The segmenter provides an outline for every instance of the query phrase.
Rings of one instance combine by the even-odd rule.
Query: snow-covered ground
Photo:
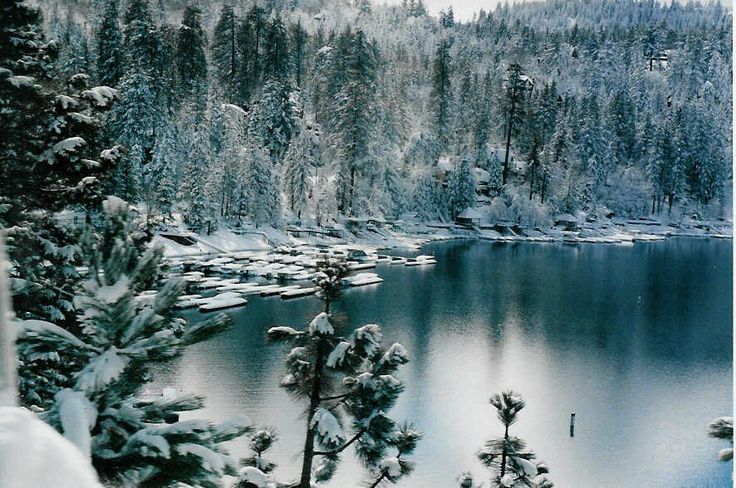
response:
[[[422,245],[432,241],[463,238],[481,239],[505,242],[549,242],[627,244],[637,241],[654,241],[676,236],[697,237],[732,238],[732,227],[730,222],[720,220],[706,221],[688,219],[680,222],[669,221],[665,219],[619,219],[615,218],[592,222],[580,221],[573,230],[562,225],[546,228],[534,228],[516,225],[512,223],[485,223],[469,226],[446,223],[395,222],[379,227],[368,225],[352,231],[340,228],[339,237],[311,228],[299,228],[291,226],[285,231],[267,227],[233,230],[223,227],[211,235],[200,235],[190,232],[162,232],[154,237],[154,244],[164,245],[166,257],[175,258],[211,256],[215,258],[224,256],[237,257],[239,253],[249,258],[257,255],[260,250],[263,256],[280,247],[291,248],[330,248],[338,251],[361,250],[373,253],[377,250],[394,249],[420,249]],[[265,274],[279,270],[286,275],[303,279],[310,278],[300,274],[299,268],[284,269],[277,267],[267,268],[268,262],[264,262],[261,272]],[[243,271],[243,264],[228,262],[210,262],[214,266],[221,266],[218,271],[238,273]],[[184,236],[194,241],[189,246],[176,241],[177,236]]]

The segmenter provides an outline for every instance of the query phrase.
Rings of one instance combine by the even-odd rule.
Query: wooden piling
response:
[[[575,412],[572,412],[570,418],[570,437],[574,437],[575,423],[575,416],[576,416]]]

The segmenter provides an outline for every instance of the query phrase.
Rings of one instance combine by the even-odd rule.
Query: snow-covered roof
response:
[[[560,222],[573,222],[577,223],[578,219],[572,215],[568,213],[563,213],[565,214],[560,214],[555,217],[555,221]]]
[[[447,156],[443,156],[441,157],[440,157],[437,163],[437,167],[442,170],[445,171],[451,171],[454,167],[454,161],[451,157]]]
[[[473,168],[473,173],[475,173],[475,180],[479,183],[487,183],[492,180],[491,179],[491,174],[487,171],[481,168]]]
[[[481,213],[475,209],[470,207],[468,207],[462,212],[458,215],[458,218],[469,219],[481,219],[482,217]]]

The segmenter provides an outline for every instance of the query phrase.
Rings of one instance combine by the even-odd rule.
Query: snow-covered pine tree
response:
[[[503,184],[507,183],[509,176],[509,166],[511,146],[511,140],[514,133],[514,127],[520,120],[524,112],[524,106],[532,81],[524,72],[522,67],[517,63],[512,63],[508,66],[505,90],[505,95],[503,99],[503,104],[506,112],[505,117],[505,152],[503,170]]]
[[[289,35],[290,57],[294,78],[297,88],[301,89],[303,81],[306,56],[305,52],[310,40],[309,35],[302,24],[300,19],[288,26]]]
[[[114,176],[112,187],[113,193],[129,201],[136,201],[140,196],[143,166],[149,163],[155,140],[155,128],[160,116],[155,79],[158,55],[162,45],[158,30],[153,20],[150,6],[147,0],[132,0],[129,4],[124,16],[124,74],[119,84],[121,99],[113,111],[111,129],[112,138],[127,149],[125,157],[118,167]]]
[[[496,409],[497,417],[504,427],[504,436],[487,441],[485,445],[478,454],[479,461],[492,471],[491,486],[507,488],[518,487],[550,488],[554,485],[545,475],[549,469],[542,463],[532,463],[536,456],[531,451],[527,451],[525,441],[509,434],[509,429],[518,419],[519,412],[525,407],[525,403],[520,395],[513,391],[509,390],[492,396],[489,403]]]
[[[119,22],[119,0],[105,0],[100,13],[101,19],[96,34],[96,58],[97,78],[102,84],[114,87],[118,82],[122,76],[123,72],[122,35]]]
[[[367,170],[372,160],[370,147],[375,129],[375,109],[373,101],[376,91],[375,87],[378,58],[378,53],[361,29],[353,33],[348,27],[340,36],[338,42],[341,47],[339,55],[343,56],[341,63],[333,65],[333,80],[338,80],[332,113],[332,119],[329,125],[333,134],[332,144],[338,156],[339,163],[338,180],[338,207],[343,213],[353,215],[358,211],[361,198],[358,189],[362,172]]]
[[[150,152],[155,143],[154,130],[158,116],[156,109],[156,100],[153,88],[153,79],[148,72],[131,69],[124,76],[119,83],[120,89],[120,100],[113,110],[111,129],[115,142],[126,148],[125,156],[116,169],[112,183],[112,190],[114,194],[131,201],[136,201],[140,195],[143,166],[147,164]]]
[[[290,61],[288,49],[288,35],[281,16],[276,13],[268,21],[266,26],[265,39],[264,73],[263,74],[265,79],[284,80],[288,77],[290,70]]]
[[[212,208],[208,203],[206,190],[207,176],[211,161],[209,134],[204,123],[197,124],[192,122],[197,117],[195,108],[194,113],[184,119],[190,121],[185,130],[186,141],[184,141],[186,158],[183,168],[179,197],[181,204],[182,219],[187,226],[196,232],[206,231],[208,234],[216,228],[217,214],[210,215]]]
[[[290,210],[295,214],[297,219],[301,219],[308,208],[309,200],[313,193],[312,184],[312,176],[315,167],[319,166],[320,150],[316,134],[310,127],[304,127],[299,134],[291,143],[284,157],[283,164],[283,190]]]
[[[239,74],[237,78],[238,86],[239,103],[244,105],[249,103],[251,98],[257,90],[262,80],[265,48],[266,14],[265,10],[256,4],[252,6],[238,26],[237,41],[240,51],[238,60]]]
[[[143,173],[143,187],[142,196],[147,205],[148,216],[158,216],[164,221],[172,217],[172,213],[176,200],[178,173],[177,169],[183,153],[177,125],[172,122],[163,122],[157,129],[157,135],[150,164],[145,167]]]
[[[251,455],[241,460],[241,464],[245,466],[251,466],[259,470],[264,473],[270,473],[276,468],[275,464],[267,460],[264,455],[273,445],[278,439],[278,432],[272,427],[267,427],[254,432],[249,439],[249,447],[252,453]]]
[[[71,8],[68,8],[64,23],[63,30],[59,39],[61,48],[59,58],[56,63],[56,68],[60,75],[67,78],[79,73],[84,73],[89,74],[91,71],[91,59],[92,55],[86,33],[83,29],[75,20]]]
[[[420,435],[410,427],[401,428],[387,414],[403,390],[403,385],[394,375],[400,366],[408,362],[407,352],[399,343],[383,348],[380,326],[372,324],[360,327],[348,336],[337,335],[341,324],[331,312],[331,304],[340,299],[343,279],[347,272],[345,263],[330,258],[320,264],[315,282],[319,290],[317,295],[324,303],[324,311],[320,313],[302,330],[284,326],[274,327],[267,332],[269,340],[293,346],[286,359],[287,372],[280,384],[296,398],[308,403],[306,413],[306,431],[299,488],[311,488],[313,480],[317,482],[329,480],[337,469],[340,454],[353,444],[358,456],[373,476],[373,487],[385,480],[393,482],[411,471],[411,465],[402,457],[412,451]],[[397,454],[386,456],[391,449],[395,449]],[[316,458],[321,460],[315,468]]]
[[[324,174],[323,170],[315,179],[314,191],[315,211],[316,222],[318,226],[323,226],[335,221],[338,215],[338,206],[334,179]]]
[[[108,483],[142,487],[167,486],[183,483],[195,486],[219,486],[222,475],[236,475],[236,465],[221,444],[251,430],[251,422],[244,416],[217,425],[201,420],[178,421],[179,412],[195,410],[202,406],[202,398],[190,395],[150,398],[141,395],[150,362],[165,360],[176,356],[187,346],[203,341],[226,329],[231,324],[224,314],[191,325],[175,315],[173,308],[185,284],[175,277],[160,283],[163,250],[159,247],[142,250],[135,242],[136,227],[127,204],[116,197],[109,197],[104,203],[106,218],[101,234],[95,234],[90,227],[83,240],[84,253],[89,273],[84,287],[75,298],[77,326],[74,333],[45,320],[24,320],[19,322],[18,346],[21,359],[72,357],[75,372],[70,387],[56,389],[53,403],[43,415],[45,420],[60,431],[90,458],[101,479]]]
[[[428,221],[441,220],[445,217],[446,210],[442,196],[442,190],[437,179],[430,173],[420,176],[413,193],[412,198],[413,204],[412,208],[420,219]]]
[[[438,43],[433,64],[431,97],[433,113],[433,126],[439,140],[442,148],[446,148],[450,135],[452,123],[452,112],[451,114],[452,100],[451,75],[452,69],[452,59],[450,53],[451,41],[448,39],[443,39]]]
[[[228,103],[233,103],[235,99],[237,79],[239,72],[239,57],[237,39],[237,21],[233,6],[225,3],[222,8],[221,13],[214,30],[210,47],[212,67],[212,74],[215,84]]]
[[[197,6],[189,5],[184,9],[182,21],[178,33],[175,57],[177,65],[177,88],[179,99],[190,104],[194,104],[199,107],[200,111],[204,111],[207,102],[206,97],[208,89],[207,79],[208,71],[207,61],[205,53],[206,43],[206,37],[201,24],[201,11]]]
[[[447,190],[447,198],[450,216],[453,220],[462,212],[469,207],[475,206],[476,202],[476,181],[471,164],[470,158],[466,156],[461,161],[448,175]]]
[[[277,223],[280,217],[280,201],[279,194],[272,168],[273,164],[265,151],[251,140],[247,144],[244,155],[245,163],[243,180],[244,198],[243,212],[257,226]]]
[[[247,139],[246,135],[247,117],[246,112],[238,106],[231,104],[224,104],[221,111],[222,123],[222,133],[220,137],[219,151],[216,156],[215,166],[221,167],[222,176],[221,185],[221,199],[222,205],[220,211],[221,215],[227,218],[238,217],[241,210],[238,206],[238,197],[239,189],[242,189],[244,169],[244,161],[243,152]]]
[[[301,110],[297,92],[291,90],[288,82],[273,78],[266,82],[262,95],[252,110],[249,122],[249,132],[260,141],[260,144],[268,150],[271,157],[274,161],[280,160],[286,151],[293,136],[297,133],[301,116]]]
[[[45,43],[40,25],[41,13],[24,2],[16,1],[2,4],[1,11],[4,21],[0,27],[0,127],[0,180],[8,184],[0,184],[0,227],[8,229],[8,242],[15,310],[20,317],[49,319],[62,321],[71,309],[70,298],[76,282],[78,250],[65,224],[56,218],[55,213],[73,206],[79,211],[75,218],[84,219],[84,209],[100,201],[104,175],[120,156],[119,148],[102,151],[97,127],[115,97],[115,90],[105,87],[87,87],[89,79],[85,74],[69,78],[64,92],[54,91],[51,80],[56,43]]]

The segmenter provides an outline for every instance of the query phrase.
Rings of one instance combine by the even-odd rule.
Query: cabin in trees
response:
[[[574,216],[568,213],[563,213],[565,214],[560,214],[555,217],[555,226],[564,228],[564,230],[569,231],[576,231],[580,230],[580,224],[578,219]]]
[[[653,51],[647,58],[647,68],[650,72],[655,70],[659,71],[665,71],[669,68],[668,64],[669,58],[667,51]]]
[[[456,217],[456,223],[460,225],[469,226],[476,226],[480,224],[482,219],[482,215],[476,210],[474,208],[468,207]]]

